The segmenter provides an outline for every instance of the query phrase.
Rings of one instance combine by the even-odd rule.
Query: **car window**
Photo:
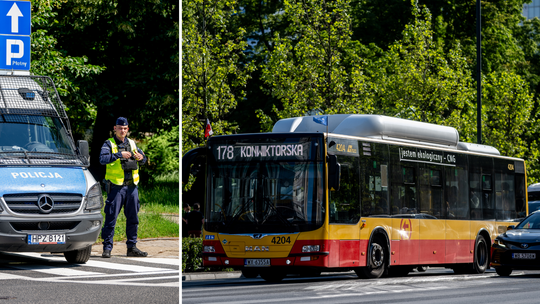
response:
[[[540,214],[536,214],[527,218],[519,224],[516,228],[519,229],[540,229]]]

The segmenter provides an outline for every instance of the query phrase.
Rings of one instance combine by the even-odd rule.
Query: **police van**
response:
[[[52,80],[47,77],[23,75],[1,75],[0,80],[0,251],[15,252],[42,252],[63,253],[69,263],[84,263],[89,260],[92,244],[97,240],[103,219],[100,211],[103,204],[101,187],[89,171],[89,147],[86,141],[79,141],[75,144],[67,115]]]

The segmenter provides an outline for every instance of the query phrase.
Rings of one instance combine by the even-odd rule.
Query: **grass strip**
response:
[[[156,178],[154,183],[144,186],[139,187],[139,195],[141,206],[139,213],[139,217],[138,238],[179,237],[179,224],[171,221],[163,217],[162,214],[179,214],[179,173],[169,173]],[[114,236],[113,238],[115,242],[126,240],[126,218],[122,210],[117,219]],[[104,242],[100,235],[96,243]],[[106,194],[104,194],[104,202],[106,199]],[[102,208],[102,215],[105,217]]]

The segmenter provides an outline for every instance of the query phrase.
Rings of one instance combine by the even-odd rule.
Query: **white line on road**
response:
[[[101,275],[101,273],[78,270],[66,267],[62,267],[46,265],[10,265],[11,268],[17,268],[15,269],[34,271],[53,275],[70,276],[87,276],[91,275],[93,276],[97,275]]]

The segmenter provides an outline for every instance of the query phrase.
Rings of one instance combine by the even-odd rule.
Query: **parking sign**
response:
[[[0,69],[15,70],[30,70],[30,45],[31,23],[31,5],[30,1],[0,1]]]
[[[8,36],[0,35],[0,69],[17,70],[30,70],[30,36]]]

